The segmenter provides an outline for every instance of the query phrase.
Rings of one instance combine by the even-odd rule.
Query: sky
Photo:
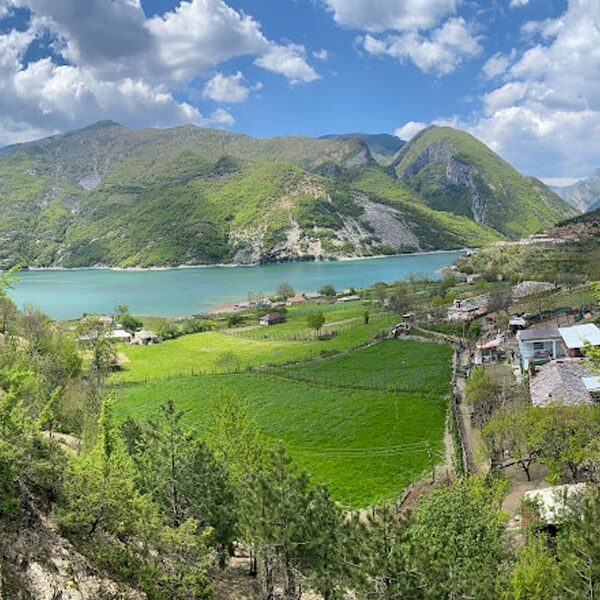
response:
[[[264,137],[280,135],[320,135],[345,132],[392,133],[406,140],[430,124],[450,125],[471,132],[523,172],[551,183],[568,183],[590,174],[600,163],[600,0],[0,0],[0,145],[26,141],[111,119],[131,128],[175,126],[190,123]]]

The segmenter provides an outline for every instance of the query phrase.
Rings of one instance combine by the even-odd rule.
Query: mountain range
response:
[[[189,126],[169,129],[131,130],[111,121],[100,122],[87,128],[0,150],[0,267],[17,263],[38,267],[78,267],[99,265],[137,267],[230,263],[251,264],[271,261],[350,257],[475,246],[502,239],[523,236],[575,215],[577,211],[537,180],[522,175],[471,135],[446,127],[429,127],[407,143],[388,135],[348,134],[323,138],[289,137],[258,139],[235,133]]]
[[[570,186],[556,187],[552,187],[553,191],[581,212],[587,212],[600,208],[600,168],[597,168],[589,178],[578,181]]]

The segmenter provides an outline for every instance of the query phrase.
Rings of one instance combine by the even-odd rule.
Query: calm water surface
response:
[[[412,274],[436,276],[436,271],[453,263],[463,252],[444,252],[384,258],[331,262],[310,262],[274,264],[252,267],[222,267],[186,268],[146,271],[123,271],[104,269],[33,271],[22,272],[12,296],[20,306],[26,303],[35,304],[55,319],[75,318],[85,312],[110,313],[118,302],[128,304],[135,315],[176,316],[202,312],[228,303],[245,300],[249,292],[273,292],[279,283],[287,281],[299,292],[312,291],[327,283],[331,283],[338,289],[367,286],[378,281],[390,282],[405,279]]]

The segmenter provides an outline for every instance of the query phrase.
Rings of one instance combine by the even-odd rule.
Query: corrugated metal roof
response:
[[[594,391],[600,391],[600,379],[597,375],[592,377],[584,377],[583,380],[585,386],[587,390],[591,392]]]
[[[589,323],[589,324],[578,325],[566,328],[559,328],[559,332],[565,343],[569,349],[580,349],[585,347],[588,343],[593,346],[600,346],[600,329],[594,324]]]

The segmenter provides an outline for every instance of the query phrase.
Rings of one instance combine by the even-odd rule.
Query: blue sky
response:
[[[355,131],[395,133],[406,139],[428,124],[449,124],[472,132],[521,170],[555,183],[585,176],[600,163],[600,1],[591,0],[187,0],[0,0],[0,144],[22,141],[79,127],[100,119],[114,119],[129,127],[172,126],[190,122],[264,137],[287,134],[318,135]]]

